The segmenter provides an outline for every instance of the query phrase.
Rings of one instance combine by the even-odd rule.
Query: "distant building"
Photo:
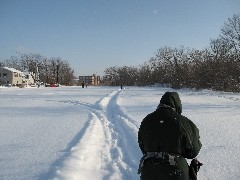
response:
[[[0,67],[0,84],[3,85],[9,85],[9,84],[14,86],[17,85],[22,85],[24,80],[24,76],[23,72],[20,71],[13,68],[4,67]]]
[[[100,76],[96,76],[94,73],[92,76],[79,76],[79,83],[82,84],[80,83],[84,82],[84,84],[88,86],[88,85],[92,86],[90,85],[96,86],[100,85]]]
[[[24,83],[26,86],[30,85],[35,84],[36,74],[32,72],[28,73],[30,72],[24,72]]]

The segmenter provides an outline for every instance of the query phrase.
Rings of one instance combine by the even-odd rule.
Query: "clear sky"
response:
[[[90,75],[96,73],[101,76],[106,68],[113,66],[137,66],[149,60],[158,49],[166,46],[177,47],[183,46],[192,48],[201,49],[208,47],[211,39],[217,38],[224,23],[235,14],[240,13],[240,0],[0,0],[0,60],[23,53],[38,53],[45,57],[60,57],[64,60],[67,60],[74,69],[77,76],[82,75]]]

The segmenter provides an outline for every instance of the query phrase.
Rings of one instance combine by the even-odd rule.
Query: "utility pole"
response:
[[[40,85],[39,72],[37,62],[36,65],[36,83],[39,89]]]
[[[59,84],[59,60],[57,60],[57,77],[56,81],[58,81],[55,83]]]

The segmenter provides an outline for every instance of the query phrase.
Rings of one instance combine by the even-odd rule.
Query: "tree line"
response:
[[[187,48],[183,46],[179,48],[165,47],[158,49],[154,56],[142,65],[137,67],[129,66],[118,67],[116,66],[107,68],[104,72],[104,82],[108,85],[116,85],[123,84],[128,86],[135,85],[144,86],[159,83],[159,84],[178,89],[179,88],[183,88],[210,89],[222,91],[240,92],[240,14],[236,14],[225,22],[221,29],[219,37],[215,39],[210,39],[210,46],[202,50]]]
[[[59,57],[55,57],[47,58],[42,56],[38,54],[22,54],[21,57],[13,56],[1,62],[0,63],[0,67],[10,67],[14,68],[23,72],[32,72],[36,75],[32,77],[35,81],[39,81],[44,83],[45,84],[52,84],[72,85],[74,77],[74,70],[71,68],[69,62]]]

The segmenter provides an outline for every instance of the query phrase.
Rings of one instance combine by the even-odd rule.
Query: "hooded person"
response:
[[[182,112],[182,106],[180,98],[177,92],[166,92],[162,97],[158,106],[156,110],[145,117],[141,123],[138,133],[138,140],[139,146],[143,154],[139,167],[139,173],[141,173],[141,180],[189,180],[189,169],[188,164],[185,158],[190,159],[195,158],[198,154],[202,146],[200,140],[199,131],[195,124],[189,119],[181,114]]]

